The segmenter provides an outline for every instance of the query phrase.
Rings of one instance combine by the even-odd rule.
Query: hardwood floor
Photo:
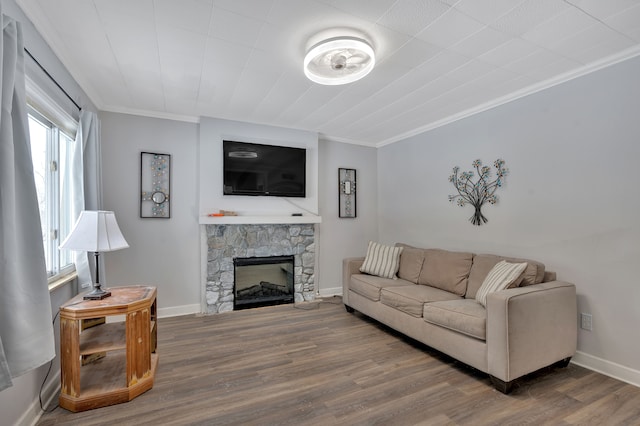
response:
[[[158,331],[159,365],[153,389],[128,403],[77,413],[58,408],[42,416],[37,425],[372,425],[527,425],[640,425],[640,389],[572,364],[565,368],[549,368],[522,379],[508,397],[494,390],[487,376],[379,324],[358,313],[348,314],[337,297],[319,302],[252,309],[207,316],[188,316],[160,319]]]

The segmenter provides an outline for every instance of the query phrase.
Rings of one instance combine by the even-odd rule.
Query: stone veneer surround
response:
[[[207,314],[233,311],[234,266],[233,259],[237,257],[256,257],[294,255],[295,276],[294,281],[294,302],[314,300],[315,296],[315,228],[313,224],[206,224],[205,228],[206,242],[206,274],[203,306]]]

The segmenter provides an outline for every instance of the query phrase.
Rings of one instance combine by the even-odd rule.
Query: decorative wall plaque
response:
[[[339,218],[356,218],[356,169],[339,168]]]
[[[141,191],[140,206],[140,218],[170,218],[170,185],[171,155],[167,154],[143,152],[141,154],[141,172],[140,187]]]

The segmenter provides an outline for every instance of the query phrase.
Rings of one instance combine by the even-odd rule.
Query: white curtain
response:
[[[2,14],[2,6],[0,2],[0,13],[2,21],[2,33],[0,37],[1,108],[0,117],[0,390],[11,387],[12,379],[44,364],[55,357],[55,348],[50,299],[47,283],[46,268],[37,197],[34,180],[29,138],[24,69],[24,57],[22,28],[18,22]]]
[[[82,210],[100,210],[102,206],[101,193],[102,195],[100,136],[100,123],[96,114],[89,111],[81,110],[71,166],[71,187],[73,204],[71,212],[75,222]],[[93,253],[79,252],[74,252],[74,261],[78,275],[78,282],[81,287],[89,287],[93,281],[91,276],[90,267],[94,262]],[[100,265],[103,272],[104,267]]]

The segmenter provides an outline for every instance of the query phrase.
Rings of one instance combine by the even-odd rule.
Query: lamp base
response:
[[[107,297],[111,296],[111,292],[109,291],[102,290],[101,288],[95,288],[93,291],[83,296],[83,300],[101,300]]]

